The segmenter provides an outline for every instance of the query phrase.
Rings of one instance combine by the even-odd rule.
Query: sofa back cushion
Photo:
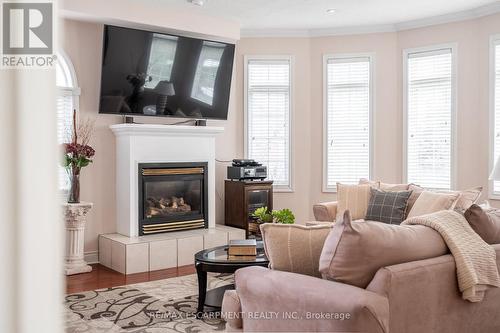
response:
[[[372,185],[368,184],[356,185],[349,185],[345,184],[337,183],[337,199],[338,203],[337,212],[337,217],[342,216],[345,211],[350,210],[353,220],[364,219],[367,211],[368,205],[370,198]]]
[[[371,188],[371,195],[365,219],[368,220],[377,221],[392,224],[400,224],[405,219],[406,215],[407,202],[412,191],[387,191]]]
[[[464,213],[464,215],[474,231],[486,242],[489,244],[500,244],[500,209],[490,209],[484,210],[479,206],[473,203]]]
[[[340,282],[364,288],[368,285],[376,273],[381,267],[439,256],[447,253],[448,249],[441,236],[434,230],[425,226],[401,226],[369,221],[363,222],[352,222],[349,211],[346,211],[342,220],[337,222],[333,227],[325,242],[320,258],[319,269],[323,278]]]
[[[472,204],[476,203],[480,196],[483,188],[481,187],[476,187],[470,189],[459,191],[441,191],[438,193],[458,193],[459,197],[456,202],[454,206],[455,209],[461,210],[465,210],[469,208]]]
[[[321,276],[318,269],[319,259],[323,246],[325,240],[329,233],[331,228],[330,224],[325,225],[311,226],[296,225],[269,223],[265,223],[260,226],[266,254],[270,262],[269,268],[281,271],[285,271],[317,277]]]
[[[423,191],[418,198],[409,213],[408,218],[434,213],[439,211],[444,210],[452,209],[460,194],[459,192],[452,192],[442,193],[427,191]]]

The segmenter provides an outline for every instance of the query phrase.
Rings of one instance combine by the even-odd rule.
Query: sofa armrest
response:
[[[243,331],[257,331],[346,332],[387,332],[389,317],[389,310],[387,298],[372,292],[353,286],[299,274],[271,270],[260,267],[249,267],[238,270],[235,275],[236,289],[241,306]]]
[[[334,222],[336,218],[337,212],[337,201],[331,201],[333,202],[328,202],[318,203],[313,205],[313,211],[315,218],[316,221],[319,221]]]

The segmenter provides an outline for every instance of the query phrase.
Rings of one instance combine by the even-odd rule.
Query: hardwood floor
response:
[[[125,275],[112,270],[99,264],[91,265],[93,269],[92,272],[74,275],[66,277],[66,293],[69,294],[98,289],[145,282],[181,276],[197,273],[196,272],[194,265],[182,266],[177,268],[173,268],[149,272]]]

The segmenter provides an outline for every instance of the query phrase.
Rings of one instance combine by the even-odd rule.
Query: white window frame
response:
[[[354,53],[324,54],[323,57],[323,136],[322,140],[323,148],[323,161],[322,192],[327,193],[337,193],[337,186],[328,187],[328,74],[327,69],[329,59],[333,59],[368,58],[370,64],[369,77],[369,162],[369,178],[373,177],[374,161],[374,131],[375,99],[375,72],[376,60],[375,53],[371,52],[367,53]]]
[[[73,110],[74,108],[78,114],[79,110],[79,97],[81,93],[73,63],[67,55],[63,50],[58,50],[57,55],[58,59],[62,59],[66,64],[68,68],[71,80],[73,86],[72,88],[64,87],[57,87],[57,96],[73,96]],[[58,187],[61,194],[64,198],[69,192],[70,188],[60,188]]]
[[[421,47],[404,49],[403,52],[403,169],[403,182],[408,183],[408,169],[407,165],[408,159],[408,82],[408,58],[410,54],[414,53],[438,51],[444,49],[451,49],[452,64],[451,75],[451,115],[450,170],[450,190],[455,189],[457,182],[457,155],[456,151],[457,135],[457,110],[458,106],[457,99],[457,89],[458,63],[457,59],[458,43],[446,43]]]
[[[294,186],[293,149],[294,145],[292,131],[293,133],[294,115],[294,56],[290,55],[244,55],[244,154],[245,158],[248,158],[248,124],[248,62],[254,60],[288,60],[290,65],[289,74],[289,92],[290,90],[289,99],[289,128],[288,139],[289,145],[288,149],[289,155],[289,166],[288,164],[289,174],[288,185],[283,186],[277,185],[273,185],[273,192],[294,192]]]
[[[489,163],[489,168],[487,172],[488,178],[496,162],[494,157],[495,145],[495,92],[496,88],[495,83],[495,55],[495,49],[497,45],[500,45],[500,34],[490,36],[490,48],[489,71],[490,73],[489,78],[490,82],[489,97],[489,110],[490,108],[489,117],[490,123],[489,134],[490,140]],[[500,200],[500,192],[494,192],[494,181],[488,179],[489,188],[488,195],[489,199]]]

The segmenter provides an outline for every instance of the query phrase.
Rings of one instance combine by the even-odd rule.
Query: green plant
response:
[[[285,208],[285,209],[273,211],[271,214],[274,219],[276,223],[289,224],[294,224],[295,220],[295,217],[291,210]]]
[[[267,207],[259,207],[261,208],[256,209],[252,215],[253,217],[257,219],[261,222],[264,223],[268,223],[273,221],[273,217],[271,212],[269,212]]]

